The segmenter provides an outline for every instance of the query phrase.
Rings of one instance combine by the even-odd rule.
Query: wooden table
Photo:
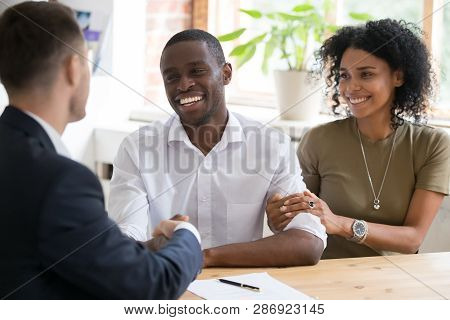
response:
[[[237,275],[256,272],[267,272],[273,277],[306,294],[319,299],[450,299],[450,252],[439,253],[387,256],[360,258],[328,260],[321,260],[318,265],[310,267],[270,268],[209,268],[203,270],[197,279],[206,279]],[[187,290],[180,299],[201,299]]]

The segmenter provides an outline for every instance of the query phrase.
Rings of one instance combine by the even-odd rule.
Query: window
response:
[[[216,36],[230,32],[242,26],[248,27],[247,34],[247,38],[243,38],[242,42],[248,40],[262,31],[258,29],[258,22],[239,12],[238,8],[255,8],[264,12],[275,10],[287,10],[294,6],[298,1],[282,0],[284,1],[257,0],[246,1],[245,5],[236,0],[230,1],[210,1],[208,30]],[[261,72],[262,55],[257,52],[251,60],[239,69],[234,66],[234,75],[233,80],[227,89],[227,101],[232,103],[256,105],[260,106],[271,107],[275,106],[273,77],[270,73],[266,75]],[[231,43],[227,42],[222,44],[226,58],[234,64],[232,59],[227,58],[232,49],[238,42]],[[270,65],[273,68],[285,69],[286,67],[282,63]],[[258,47],[257,51],[263,49]]]
[[[355,24],[355,21],[349,18],[348,13],[351,12],[364,12],[368,13],[376,19],[390,18],[397,19],[402,19],[408,22],[416,23],[420,24],[423,14],[423,1],[419,0],[398,0],[394,1],[390,0],[376,0],[376,5],[374,5],[374,0],[369,1],[347,0],[338,1],[338,11],[337,24],[344,25]]]
[[[329,19],[337,24],[342,25],[358,23],[349,18],[349,12],[361,12],[368,13],[375,19],[389,18],[400,19],[417,24],[424,30],[425,34],[424,42],[431,48],[437,79],[440,85],[440,90],[435,103],[434,117],[450,119],[450,42],[448,38],[450,31],[450,1],[446,0],[370,0],[366,1],[354,0],[332,0],[334,7],[333,15]],[[249,28],[247,39],[243,36],[234,43],[223,42],[224,51],[227,57],[233,47],[237,45],[240,40],[242,44],[258,33],[258,26],[253,19],[248,18],[245,14],[239,12],[239,8],[250,9],[255,9],[265,12],[275,8],[281,11],[292,8],[302,1],[288,0],[273,1],[263,0],[254,0],[243,3],[235,0],[227,1],[209,0],[208,30],[215,35],[225,34],[244,26]],[[253,58],[238,71],[235,67],[233,81],[227,90],[228,101],[243,104],[266,106],[271,107],[275,106],[273,78],[271,74],[265,75],[261,72],[261,55],[257,52]],[[285,68],[281,65],[271,65],[272,68]],[[321,0],[316,0],[312,2],[321,2]]]

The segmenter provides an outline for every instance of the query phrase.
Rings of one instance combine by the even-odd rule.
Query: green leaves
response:
[[[303,17],[302,16],[290,14],[281,12],[277,12],[276,15],[282,19],[280,20],[287,21],[294,21],[303,19]]]
[[[296,62],[295,69],[300,70],[302,69],[302,67],[304,59],[304,47],[297,46],[296,49],[295,56],[296,54]]]
[[[249,45],[247,42],[246,44],[240,45],[236,47],[231,51],[229,55],[232,56],[240,56],[244,54],[246,50]]]
[[[239,68],[249,60],[252,58],[256,51],[256,45],[252,44],[251,44],[247,46],[244,51],[241,55],[237,57],[237,67]]]
[[[292,10],[292,11],[297,12],[302,12],[314,10],[316,8],[312,5],[307,3],[303,4],[302,4],[295,6]]]
[[[308,59],[305,55],[313,52],[322,42],[327,37],[334,33],[339,27],[329,23],[326,18],[326,14],[332,10],[334,2],[330,0],[323,0],[320,7],[315,6],[312,1],[305,1],[297,5],[290,10],[285,12],[276,11],[268,12],[262,12],[258,10],[250,9],[240,9],[240,12],[250,17],[261,21],[259,25],[264,32],[252,38],[246,42],[238,45],[233,48],[229,55],[234,57],[238,68],[242,66],[250,60],[255,54],[258,47],[263,47],[262,72],[267,73],[269,69],[269,61],[274,58],[283,60],[290,69],[304,70]],[[247,28],[240,28],[230,33],[222,35],[218,37],[219,41],[232,41],[240,38]],[[351,12],[349,15],[353,20],[366,21],[373,18],[368,14]],[[312,48],[306,48],[311,45],[315,46]]]
[[[249,43],[256,44],[261,43],[259,42],[263,41],[267,34],[268,33],[264,33],[256,37],[249,41]]]
[[[352,19],[365,22],[366,21],[374,19],[372,18],[374,17],[367,13],[362,13],[350,12],[349,15]]]
[[[336,32],[339,28],[337,25],[333,25],[329,24],[325,26],[325,30],[329,33],[332,34]]]
[[[217,37],[218,40],[224,42],[234,40],[240,37],[246,30],[246,28],[241,28],[237,30],[227,34],[223,35]]]
[[[267,34],[268,33],[263,33],[244,44],[236,47],[231,51],[230,56],[234,56],[237,57],[237,67],[239,68],[249,60],[252,58],[256,51],[256,45],[264,40]]]
[[[269,60],[272,56],[277,46],[277,41],[276,37],[272,36],[269,40],[265,45],[263,60],[262,65],[262,70],[264,74],[267,74],[268,72],[268,62]]]
[[[240,45],[236,47],[230,52],[230,56],[240,56],[244,55],[247,51],[249,47],[254,46],[262,41],[263,41],[267,34],[268,33],[264,33],[264,34],[258,36],[252,39],[246,43],[242,45]]]
[[[309,30],[306,25],[298,25],[294,30],[294,34],[301,42],[306,44],[307,39]]]
[[[245,13],[253,18],[258,19],[262,17],[262,13],[260,11],[256,10],[251,10],[239,9],[239,11],[240,11],[244,13]]]

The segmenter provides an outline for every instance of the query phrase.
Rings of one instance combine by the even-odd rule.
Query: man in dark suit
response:
[[[26,2],[7,9],[0,18],[0,80],[5,86],[10,102],[0,119],[0,226],[0,298],[19,299],[88,299],[95,298],[118,299],[169,299],[179,297],[195,277],[203,264],[198,231],[188,222],[163,220],[156,232],[170,239],[162,249],[152,253],[144,244],[136,242],[123,235],[104,210],[103,194],[98,180],[86,167],[69,159],[60,137],[68,122],[76,121],[84,117],[90,77],[84,40],[71,10],[61,4],[42,2]]]

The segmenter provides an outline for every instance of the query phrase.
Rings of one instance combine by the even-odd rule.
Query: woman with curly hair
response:
[[[323,43],[318,55],[321,66],[326,75],[327,92],[332,102],[332,108],[335,114],[346,114],[345,118],[315,127],[305,134],[298,149],[298,153],[305,182],[310,192],[282,197],[278,195],[269,200],[267,210],[270,225],[276,230],[282,230],[298,212],[307,211],[319,217],[329,233],[328,244],[322,258],[360,257],[386,254],[390,252],[409,253],[417,252],[445,196],[449,193],[449,183],[450,143],[448,134],[441,130],[425,125],[433,84],[433,75],[428,51],[419,37],[416,26],[400,21],[385,19],[368,22],[364,25],[343,27]]]

